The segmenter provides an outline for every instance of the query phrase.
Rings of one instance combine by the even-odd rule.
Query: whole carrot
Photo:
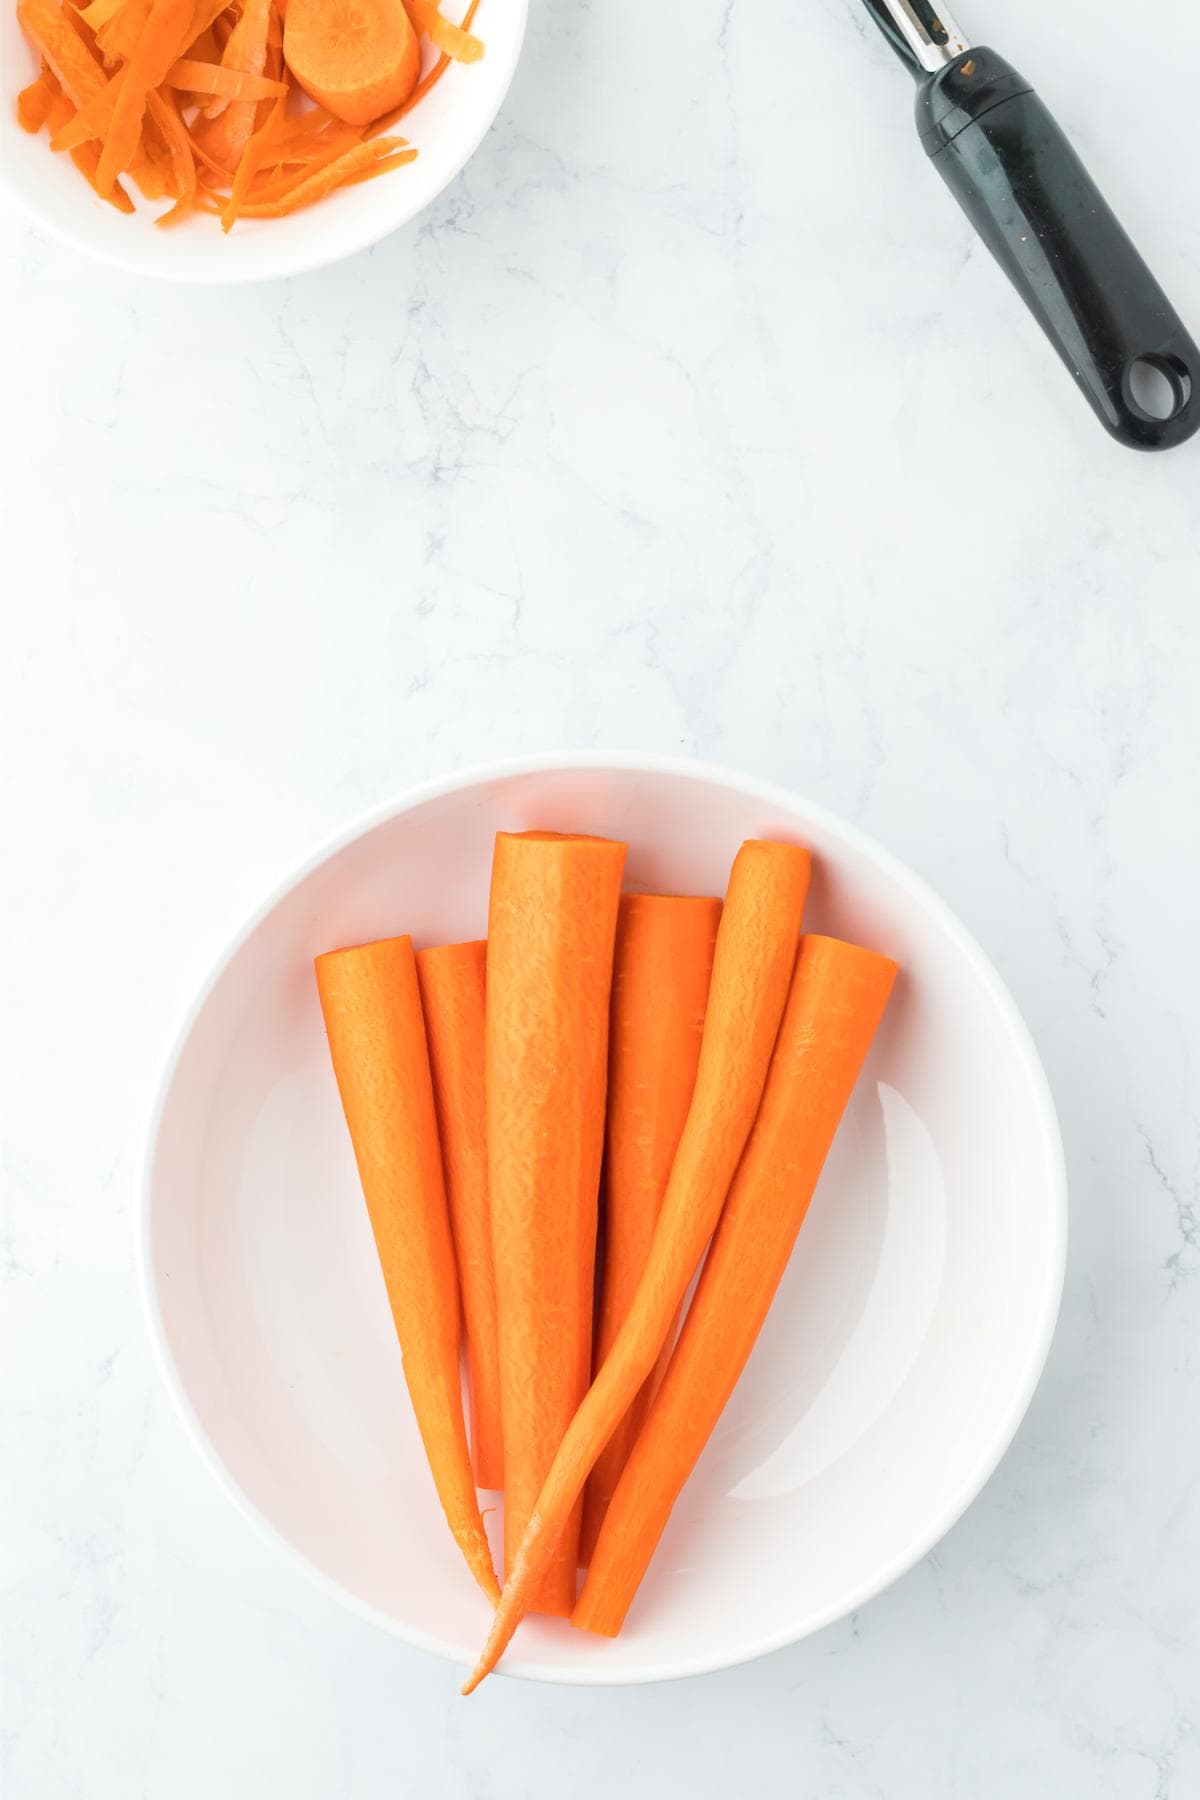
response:
[[[796,971],[759,1114],[718,1226],[675,1350],[608,1509],[572,1623],[604,1635],[616,1635],[660,1537],[672,1506],[706,1443],[745,1365],[778,1287],[825,1160],[892,990],[897,966],[882,956],[826,937],[802,938]]]
[[[608,840],[541,833],[501,834],[496,839],[490,900],[487,969],[486,1073],[490,1200],[499,1343],[504,1450],[506,1559],[515,1552],[564,1431],[586,1390],[590,1374],[597,1201],[603,1143],[609,1010],[613,950],[625,846]],[[538,1609],[568,1617],[574,1605],[579,1512],[572,1504],[529,1598]]]
[[[461,1291],[471,1404],[471,1432],[475,1475],[478,1486],[498,1490],[504,1483],[496,1308],[488,1198],[485,1066],[486,941],[422,949],[416,957],[441,1140],[444,1174]]]
[[[609,1082],[604,1181],[605,1252],[593,1367],[601,1367],[626,1316],[650,1249],[655,1225],[694,1088],[721,904],[716,898],[632,893],[622,898],[617,932],[610,1027]],[[580,1543],[580,1566],[588,1563],[607,1506],[636,1437],[671,1344],[670,1333],[663,1355],[599,1457],[586,1488]]]
[[[743,845],[734,862],[716,943],[708,1005],[694,1092],[644,1271],[633,1302],[609,1354],[567,1429],[508,1568],[504,1592],[482,1657],[463,1691],[468,1694],[494,1667],[529,1605],[544,1569],[558,1554],[589,1472],[658,1359],[692,1277],[716,1224],[757,1111],[794,967],[811,864],[807,852],[795,846],[754,841]]]
[[[330,1049],[399,1341],[407,1385],[437,1491],[451,1529],[476,1580],[492,1601],[498,1591],[471,1472],[463,1414],[459,1354],[459,1292],[443,1179],[434,1100],[414,954],[410,938],[402,937],[324,954],[316,959],[316,976]]]

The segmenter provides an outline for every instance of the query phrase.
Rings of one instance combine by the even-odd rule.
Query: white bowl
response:
[[[487,46],[481,62],[452,66],[398,128],[421,152],[414,163],[369,182],[337,191],[317,205],[280,220],[241,220],[226,237],[216,217],[198,214],[164,231],[153,223],[163,204],[149,205],[139,199],[136,215],[124,215],[96,197],[68,156],[51,153],[46,132],[31,136],[17,124],[15,96],[37,73],[37,60],[18,24],[13,0],[0,8],[0,188],[39,225],[74,248],[134,273],[196,283],[219,284],[280,278],[316,269],[366,248],[416,216],[440,194],[473,154],[496,116],[511,83],[524,37],[528,0],[482,0],[474,27]],[[446,0],[446,17],[461,18],[466,0]],[[435,56],[425,43],[426,66]]]
[[[794,1641],[858,1608],[926,1553],[973,1500],[1012,1438],[1044,1365],[1060,1298],[1066,1234],[1064,1169],[1053,1107],[1034,1047],[998,975],[960,924],[916,877],[854,829],[784,791],[711,768],[658,758],[570,758],[466,774],[406,795],[325,845],[256,912],[202,990],[171,1056],[150,1136],[140,1248],[147,1310],[166,1380],[205,1461],[240,1508],[328,1592],[407,1641],[469,1664],[486,1631],[488,1607],[462,1564],[440,1514],[402,1382],[399,1356],[330,1068],[310,963],[322,949],[407,930],[426,943],[483,934],[493,832],[537,825],[627,838],[630,885],[718,893],[741,839],[779,834],[811,845],[817,861],[808,922],[896,956],[905,971],[760,1341],[722,1421],[681,1497],[622,1636],[610,1643],[540,1619],[523,1625],[503,1666],[510,1674],[581,1683],[639,1682],[716,1670]]]

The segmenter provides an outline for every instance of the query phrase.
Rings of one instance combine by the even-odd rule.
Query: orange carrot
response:
[[[330,1049],[402,1353],[405,1376],[437,1491],[454,1537],[480,1587],[494,1600],[498,1591],[470,1469],[459,1370],[459,1295],[438,1143],[436,1115],[412,940],[402,937],[318,956],[316,974]]]
[[[597,1200],[603,1144],[611,972],[625,845],[607,840],[533,832],[496,838],[490,899],[487,976],[486,1068],[490,1203],[497,1303],[504,1449],[506,1559],[514,1556],[563,1433],[587,1388],[590,1373]],[[574,1605],[579,1518],[578,1489],[559,1522],[556,1542],[525,1589],[525,1600],[540,1610],[568,1617]]]
[[[299,85],[319,104],[348,124],[364,126],[404,101],[416,85],[420,71],[420,45],[402,0],[290,0],[284,30],[284,50],[287,63]]]
[[[574,1542],[568,1528],[589,1472],[658,1360],[688,1286],[716,1224],[758,1109],[796,958],[811,859],[804,850],[788,845],[752,841],[740,849],[732,870],[716,944],[707,1011],[694,1092],[641,1281],[617,1338],[561,1441],[507,1570],[506,1583],[485,1650],[463,1692],[468,1694],[493,1669],[525,1612],[546,1566]],[[501,1355],[507,1359],[501,1292]],[[503,1280],[498,1252],[497,1280]]]
[[[638,894],[622,898],[614,963],[604,1186],[605,1254],[594,1362],[600,1368],[628,1311],[648,1255],[660,1207],[693,1092],[721,905],[717,899]],[[662,1357],[601,1454],[587,1484],[580,1543],[580,1566],[587,1566],[606,1509],[670,1351],[673,1334],[669,1332]]]
[[[882,956],[829,938],[805,936],[759,1114],[723,1211],[675,1352],[608,1510],[572,1622],[583,1629],[612,1636],[618,1632],[675,1502],[736,1384],[770,1307],[833,1139],[887,1004],[897,966]]]
[[[470,1392],[473,1459],[477,1485],[493,1490],[503,1487],[503,1456],[495,1291],[488,1196],[485,1061],[486,942],[473,942],[420,950],[416,956],[437,1108],[448,1201],[462,1297]]]

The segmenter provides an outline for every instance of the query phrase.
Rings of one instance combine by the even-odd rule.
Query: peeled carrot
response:
[[[498,1322],[504,1450],[506,1560],[515,1556],[558,1445],[589,1383],[597,1203],[603,1144],[611,972],[625,845],[602,839],[533,832],[496,838],[489,910],[486,1047],[489,1179]],[[578,1488],[561,1517],[555,1543],[524,1590],[526,1604],[567,1617],[574,1606],[580,1509]]]
[[[486,941],[422,949],[416,957],[441,1139],[444,1173],[461,1290],[471,1403],[471,1431],[476,1484],[492,1490],[503,1487],[503,1457],[496,1308],[488,1194],[485,1046]]]
[[[406,1380],[437,1491],[452,1532],[481,1588],[494,1601],[498,1591],[471,1472],[463,1413],[459,1359],[459,1295],[438,1140],[436,1114],[412,939],[402,937],[322,955],[316,959],[316,977],[335,1071],[400,1344]]]
[[[569,1524],[589,1472],[659,1358],[689,1283],[712,1235],[758,1109],[795,962],[811,863],[807,852],[794,846],[755,841],[741,846],[732,871],[719,930],[695,1089],[641,1281],[617,1338],[561,1441],[519,1544],[509,1559],[505,1588],[484,1652],[463,1691],[468,1694],[493,1669],[525,1612],[547,1565],[574,1543]],[[501,1364],[508,1355],[501,1310]]]
[[[365,126],[405,100],[418,82],[421,58],[419,40],[401,0],[290,0],[284,30],[284,50],[287,63],[299,85],[317,102],[346,123]]]
[[[593,1366],[601,1368],[628,1311],[650,1250],[654,1229],[693,1093],[721,906],[719,899],[632,893],[622,898],[616,942],[610,1032],[609,1082],[604,1183],[605,1253]],[[670,1332],[661,1358],[598,1459],[586,1486],[579,1563],[586,1568],[606,1510],[671,1347]]]
[[[828,937],[803,937],[796,970],[759,1114],[717,1228],[676,1349],[609,1507],[572,1622],[580,1628],[610,1636],[618,1632],[672,1509],[738,1380],[775,1295],[831,1144],[887,1004],[898,970],[887,958]]]

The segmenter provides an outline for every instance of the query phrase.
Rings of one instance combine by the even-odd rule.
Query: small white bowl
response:
[[[135,215],[124,215],[96,197],[68,156],[51,153],[45,131],[33,137],[19,126],[15,113],[16,93],[37,75],[37,61],[17,21],[15,0],[7,0],[0,14],[0,188],[40,226],[74,248],[132,273],[201,284],[235,283],[280,278],[314,270],[362,250],[414,218],[444,190],[480,144],[504,100],[515,71],[525,31],[528,0],[482,0],[474,27],[487,46],[482,60],[472,65],[454,65],[396,129],[420,151],[416,162],[371,181],[337,191],[317,205],[280,220],[242,220],[225,236],[216,217],[198,214],[164,231],[153,223],[163,207],[138,200]],[[460,18],[466,4],[447,0],[446,17]],[[435,54],[424,44],[426,67]]]
[[[205,1461],[240,1508],[330,1594],[407,1641],[468,1665],[484,1636],[489,1614],[442,1521],[403,1385],[399,1356],[328,1059],[310,963],[319,950],[406,930],[427,943],[483,934],[493,832],[537,825],[627,838],[630,885],[718,894],[741,839],[779,834],[811,845],[817,864],[808,922],[896,956],[904,974],[763,1333],[736,1393],[680,1500],[621,1637],[609,1643],[542,1619],[525,1623],[502,1667],[513,1675],[590,1684],[643,1682],[723,1668],[792,1642],[851,1612],[911,1567],[963,1513],[1007,1449],[1043,1368],[1060,1300],[1066,1233],[1065,1175],[1052,1101],[1033,1044],[996,972],[950,911],[909,871],[851,827],[781,790],[711,768],[659,758],[565,758],[467,774],[411,792],[325,845],[257,911],[199,994],[171,1056],[150,1134],[140,1248],[147,1315],[167,1383]]]

